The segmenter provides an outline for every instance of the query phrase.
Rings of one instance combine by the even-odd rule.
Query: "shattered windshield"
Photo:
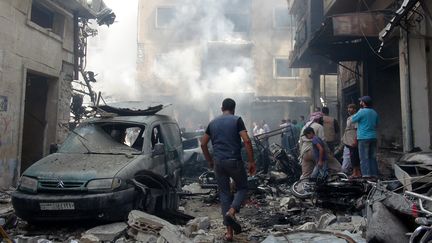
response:
[[[77,153],[100,154],[138,154],[142,152],[144,126],[137,126],[136,124],[112,123],[95,123],[91,124],[81,125],[69,134],[59,151],[61,153]]]

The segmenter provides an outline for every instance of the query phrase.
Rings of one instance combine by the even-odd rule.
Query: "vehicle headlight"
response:
[[[24,176],[22,176],[20,182],[19,188],[22,190],[33,192],[37,192],[38,180],[30,177]]]
[[[121,184],[121,179],[117,178],[111,178],[107,179],[98,179],[89,181],[86,186],[88,190],[102,190],[113,189],[111,190],[118,188]]]

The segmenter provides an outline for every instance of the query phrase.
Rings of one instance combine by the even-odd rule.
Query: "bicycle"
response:
[[[432,202],[432,198],[424,195],[415,193],[411,191],[405,191],[405,195],[409,197],[413,198],[417,200],[417,205],[419,206],[417,214],[419,213],[422,214],[422,217],[418,217],[414,220],[419,225],[411,235],[409,242],[414,243],[420,242],[418,243],[428,242],[432,241],[432,212],[428,210],[424,207],[424,201]]]

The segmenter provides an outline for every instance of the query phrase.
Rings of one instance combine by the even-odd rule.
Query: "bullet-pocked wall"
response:
[[[73,75],[73,17],[71,12],[48,0],[22,0],[18,1],[0,1],[0,188],[7,188],[16,184],[20,172],[42,157],[48,154],[50,143],[61,143],[65,136],[69,119],[69,108],[71,93],[71,82]]]

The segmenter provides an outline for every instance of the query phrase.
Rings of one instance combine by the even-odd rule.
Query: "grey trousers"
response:
[[[241,205],[246,198],[247,194],[248,187],[247,180],[247,176],[245,168],[243,161],[237,160],[224,160],[220,161],[215,161],[215,172],[218,185],[219,189],[219,194],[222,212],[221,210],[222,216],[226,214],[231,207],[235,209],[237,213],[240,211]],[[235,183],[236,193],[233,195],[231,192],[230,181],[231,177]],[[224,225],[227,225],[227,221],[226,223],[224,219]]]

